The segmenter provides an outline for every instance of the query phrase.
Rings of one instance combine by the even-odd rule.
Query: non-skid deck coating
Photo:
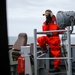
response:
[[[64,71],[60,72],[51,73],[46,69],[41,69],[39,73],[39,75],[66,75],[68,74]]]
[[[39,71],[38,75],[67,75],[66,69],[63,67],[62,66],[60,70],[62,70],[60,72],[50,73],[49,70],[44,68],[39,70]],[[75,75],[74,73],[73,75]]]

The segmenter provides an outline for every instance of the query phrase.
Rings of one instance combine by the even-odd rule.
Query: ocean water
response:
[[[15,36],[11,36],[9,37],[8,38],[8,43],[9,45],[13,45],[16,41],[16,40],[19,38]],[[34,41],[33,37],[29,36],[31,37],[28,37],[27,44],[33,43]]]
[[[11,37],[8,37],[8,43],[11,45],[13,45],[16,41],[18,37],[13,36],[9,36]],[[34,41],[34,37],[30,37],[32,36],[28,37],[27,44],[33,43]],[[75,36],[71,37],[71,44],[75,44],[75,37],[73,37]]]

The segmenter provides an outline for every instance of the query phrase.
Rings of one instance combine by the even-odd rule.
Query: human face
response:
[[[44,11],[46,12],[42,15],[47,17],[52,13],[50,11]]]

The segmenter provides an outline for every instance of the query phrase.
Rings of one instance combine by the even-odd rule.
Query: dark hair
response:
[[[52,19],[51,15],[49,14],[46,18],[46,24],[47,26]]]
[[[48,9],[44,12],[48,12],[46,11],[51,12],[52,12],[52,11]]]

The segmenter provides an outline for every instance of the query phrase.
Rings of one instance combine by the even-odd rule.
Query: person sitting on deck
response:
[[[47,50],[46,45],[47,43],[50,47],[50,51],[54,58],[57,57],[61,57],[60,45],[61,41],[59,36],[60,32],[54,32],[50,33],[46,33],[48,34],[45,36],[41,36],[37,38],[38,45],[40,46],[42,50],[46,52]],[[49,9],[44,12],[46,13],[42,15],[46,17],[46,21],[44,22],[43,23],[42,27],[42,31],[48,31],[55,30],[59,30],[60,29],[58,25],[56,23],[56,18],[54,14],[53,14],[51,10],[49,10]],[[57,59],[55,59],[54,62],[54,67],[51,71],[50,69],[49,72],[60,72],[60,66],[61,60]]]

